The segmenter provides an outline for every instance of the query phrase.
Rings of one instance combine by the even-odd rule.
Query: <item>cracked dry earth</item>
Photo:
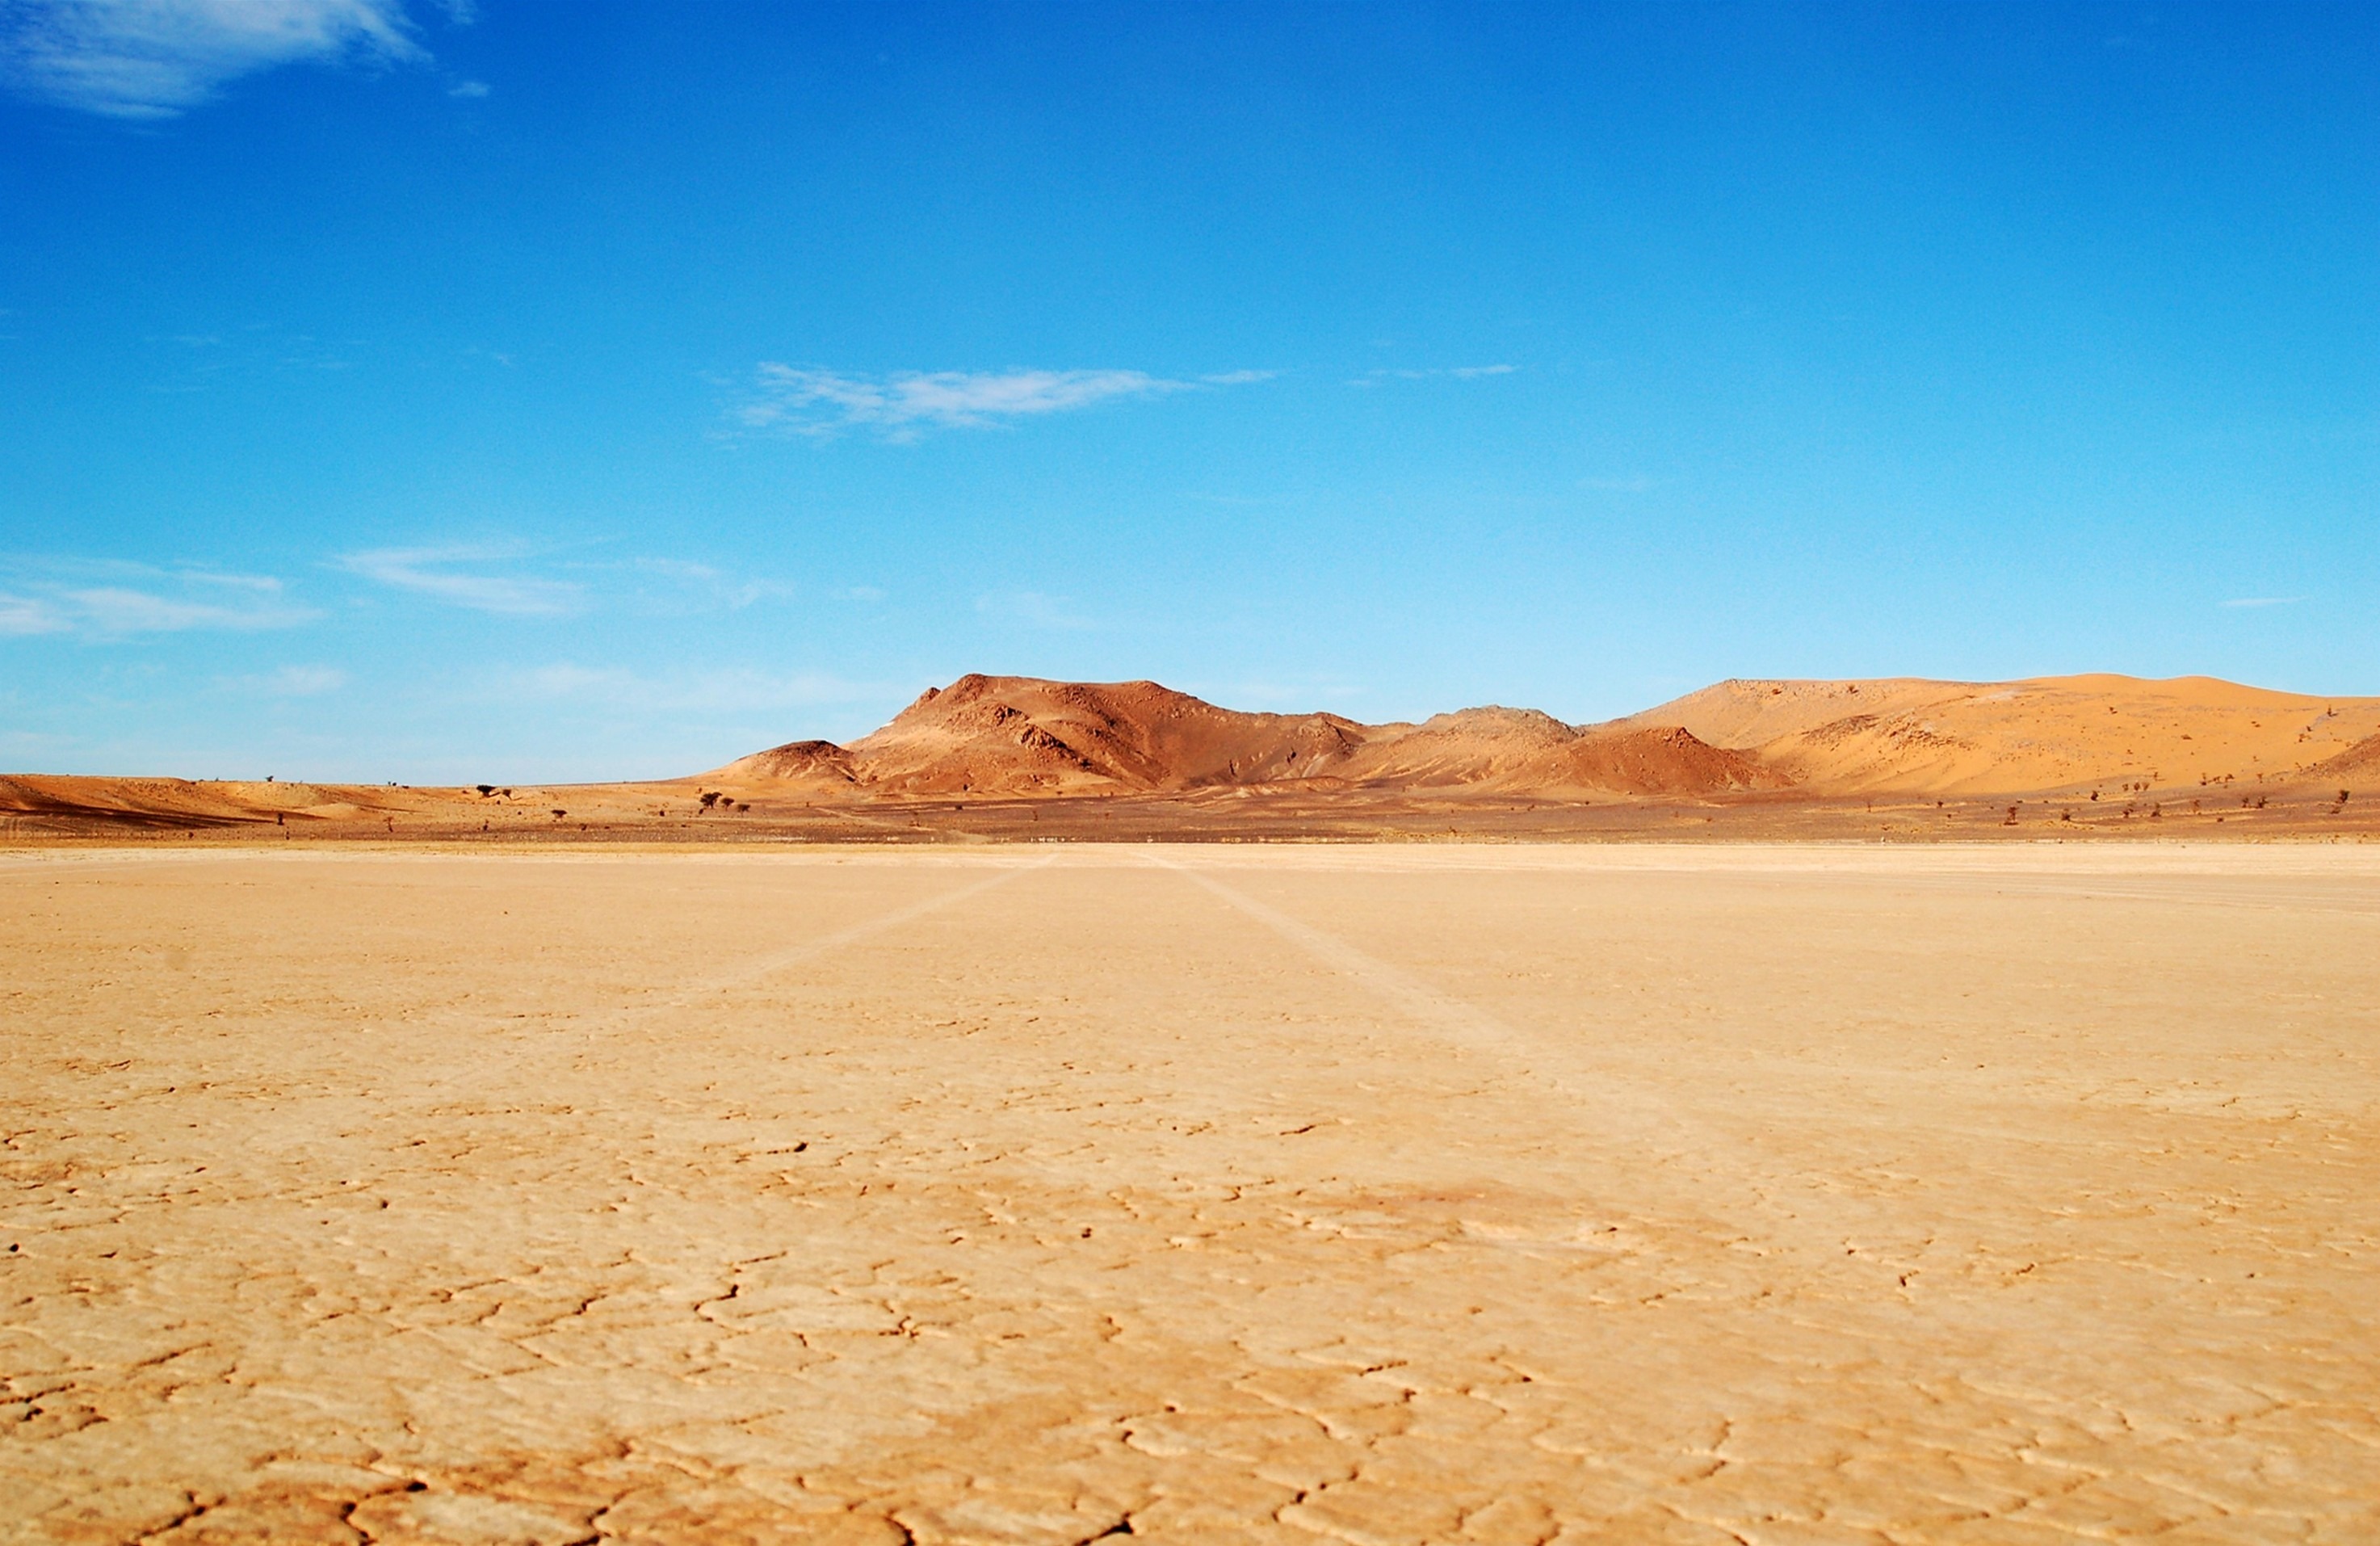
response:
[[[0,1537],[37,1542],[1076,1542],[1110,1537],[1300,1542],[2370,1541],[2379,1538],[2380,861],[2357,849],[1149,848],[727,854],[90,854],[0,858]]]

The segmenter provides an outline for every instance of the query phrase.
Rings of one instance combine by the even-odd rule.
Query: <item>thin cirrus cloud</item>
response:
[[[0,589],[0,637],[61,636],[99,640],[205,630],[248,632],[297,627],[314,620],[318,613],[287,601],[277,578],[205,570],[166,571],[133,565],[62,563],[7,566],[6,589]]]
[[[473,611],[506,616],[553,616],[577,611],[583,595],[578,586],[533,577],[491,573],[466,565],[482,566],[515,556],[507,550],[467,547],[370,550],[346,554],[335,562],[337,568],[392,589],[428,597]]]
[[[1375,387],[1391,382],[1439,379],[1471,380],[1515,373],[1519,367],[1507,363],[1484,365],[1422,369],[1400,368],[1381,368],[1368,371],[1362,376],[1351,379],[1347,384],[1362,387]]]
[[[97,114],[127,119],[164,119],[202,103],[232,79],[286,64],[346,60],[376,65],[416,63],[427,59],[401,0],[0,0],[0,77],[20,93]],[[462,23],[469,14],[449,6],[449,18]]]
[[[795,587],[779,580],[733,574],[703,562],[647,556],[629,560],[624,565],[589,566],[595,569],[618,568],[658,582],[655,592],[647,597],[648,602],[670,606],[708,605],[736,612],[765,601],[787,599],[795,593]]]
[[[769,361],[758,366],[749,397],[732,411],[732,420],[742,432],[827,438],[859,430],[893,442],[914,442],[927,430],[988,427],[1085,408],[1119,399],[1152,397],[1210,386],[1233,386],[1270,379],[1273,371],[1240,371],[1182,381],[1130,370],[1017,370],[1002,372],[907,371],[880,376],[856,375]]]

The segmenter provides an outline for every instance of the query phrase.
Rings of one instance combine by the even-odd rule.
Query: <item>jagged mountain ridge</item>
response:
[[[1281,714],[1228,710],[1150,681],[1096,684],[969,675],[942,688],[930,688],[883,727],[844,747],[818,741],[794,742],[741,759],[712,775],[722,782],[760,780],[814,785],[820,792],[907,797],[1165,793],[1237,787],[1395,789],[1495,788],[1550,794],[1708,794],[1787,787],[1789,780],[1755,758],[1706,744],[1682,726],[1627,724],[1574,727],[1536,711],[1489,706],[1436,716],[1422,724],[1368,724],[1332,713]]]

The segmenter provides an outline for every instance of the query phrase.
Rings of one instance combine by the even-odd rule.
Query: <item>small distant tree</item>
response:
[[[483,798],[492,796],[494,792],[494,786],[487,784],[480,784],[474,786],[478,793]]]
[[[558,821],[567,816],[566,809],[552,809],[552,815]]]
[[[708,811],[713,809],[722,797],[719,792],[702,792],[699,797],[699,803],[703,810]]]

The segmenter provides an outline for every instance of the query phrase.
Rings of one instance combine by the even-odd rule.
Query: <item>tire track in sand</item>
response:
[[[1463,1052],[1483,1053],[1594,1111],[1593,1137],[1690,1180],[1695,1211],[1759,1238],[1767,1248],[1812,1253],[1833,1263],[1849,1241],[1888,1239],[1907,1228],[1888,1203],[1841,1191],[1828,1175],[1782,1165],[1745,1138],[1701,1120],[1667,1097],[1610,1070],[1590,1056],[1572,1052],[1432,985],[1417,975],[1232,887],[1199,869],[1165,856],[1148,855],[1145,860],[1183,876],[1403,1013],[1410,1022]],[[1756,1224],[1745,1216],[1747,1206],[1765,1217]]]

